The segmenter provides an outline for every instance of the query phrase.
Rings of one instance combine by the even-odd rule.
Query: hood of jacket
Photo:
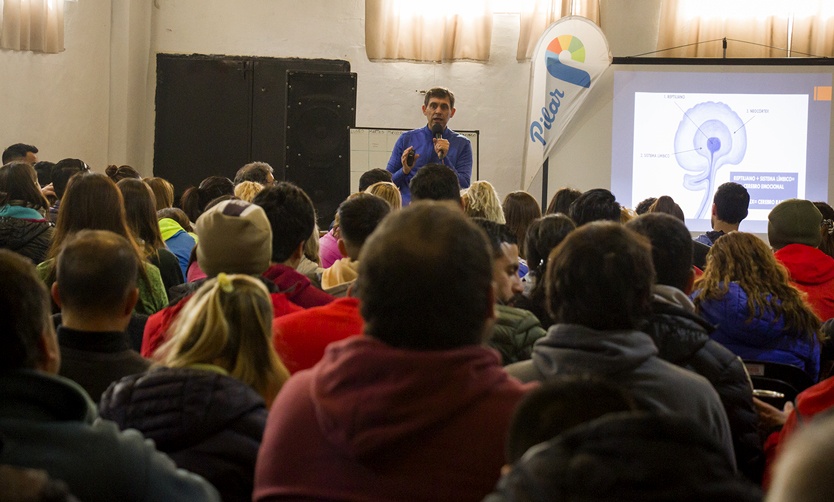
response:
[[[311,370],[311,392],[317,420],[324,437],[345,456],[358,459],[369,457],[385,448],[396,449],[399,441],[430,429],[492,393],[503,382],[509,382],[509,376],[501,369],[498,353],[478,345],[443,351],[422,351],[394,348],[370,337],[360,336],[331,344],[319,364]]]
[[[158,222],[162,236],[164,241],[168,241],[172,237],[178,233],[185,231],[181,225],[173,219],[169,218],[161,218]]]
[[[538,341],[534,347],[532,358],[534,366],[546,377],[561,373],[590,373],[598,375],[614,376],[620,373],[632,371],[657,354],[657,349],[648,334],[633,330],[611,331],[600,331],[573,324],[558,324],[550,327],[546,336]]]
[[[100,413],[102,417],[118,423],[121,429],[133,428],[142,432],[145,437],[154,440],[160,450],[169,452],[188,448],[228,428],[233,423],[250,414],[258,414],[260,421],[260,433],[262,433],[267,413],[263,399],[246,384],[232,377],[211,371],[197,369],[160,367],[143,374],[129,376],[111,385],[103,395],[100,404]]]
[[[87,394],[78,384],[61,376],[48,374],[37,370],[14,370],[0,373],[0,419],[10,418],[37,421],[77,421],[91,424],[96,416],[95,405]]]
[[[775,257],[789,270],[792,281],[803,286],[821,285],[834,280],[834,259],[818,249],[802,244],[790,244],[775,252]]]

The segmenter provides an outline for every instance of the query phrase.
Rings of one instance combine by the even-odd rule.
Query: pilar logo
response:
[[[547,47],[545,54],[546,67],[550,75],[560,80],[582,87],[589,88],[591,83],[591,79],[589,73],[576,67],[565,64],[560,60],[560,56],[564,55],[569,56],[570,60],[582,63],[585,61],[585,47],[581,41],[576,37],[572,35],[562,35],[553,39]]]

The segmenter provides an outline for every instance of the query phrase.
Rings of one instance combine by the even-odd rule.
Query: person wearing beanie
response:
[[[834,259],[818,249],[821,241],[820,227],[824,218],[812,201],[797,199],[788,199],[775,206],[768,216],[768,240],[775,253],[775,258],[787,268],[793,285],[807,294],[807,301],[819,318],[823,321],[834,317]]]
[[[269,267],[272,254],[272,232],[269,220],[261,207],[241,200],[226,200],[208,209],[198,219],[195,228],[199,241],[196,249],[197,263],[210,279],[222,272],[229,274],[245,274],[260,277]],[[169,329],[176,317],[189,299],[207,279],[203,279],[171,288],[171,304],[149,318],[144,330],[141,353],[145,357],[150,358],[167,338]],[[275,317],[302,309],[291,302],[284,293],[280,292],[273,282],[262,278],[271,294]]]

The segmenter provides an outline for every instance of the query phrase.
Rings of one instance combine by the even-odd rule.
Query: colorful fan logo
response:
[[[560,55],[567,50],[571,60],[581,63],[585,62],[585,48],[581,41],[576,37],[572,35],[562,35],[552,40],[547,47],[545,55],[546,67],[550,75],[560,80],[574,84],[582,87],[589,88],[591,81],[589,73],[578,68],[564,64],[560,60]]]

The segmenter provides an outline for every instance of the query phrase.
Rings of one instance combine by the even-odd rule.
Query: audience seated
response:
[[[324,305],[332,301],[334,297],[313,286],[307,277],[299,273],[296,269],[301,260],[305,242],[312,233],[315,223],[315,211],[312,203],[307,194],[300,188],[288,182],[281,182],[264,189],[253,199],[253,203],[263,208],[269,221],[272,233],[272,250],[271,265],[263,275],[277,286],[293,303],[304,308]],[[198,244],[198,255],[201,248]]]
[[[561,213],[565,215],[568,215],[570,205],[583,193],[581,191],[565,187],[556,191],[556,192],[551,199],[546,211],[545,215]]]
[[[0,167],[0,247],[16,252],[29,259],[36,264],[44,260],[52,240],[54,230],[46,218],[49,203],[41,192],[34,169],[30,164],[23,162],[11,162]]]
[[[649,197],[638,203],[634,210],[638,216],[642,215],[648,212],[650,207],[657,201],[657,197]]]
[[[373,185],[379,182],[392,182],[392,174],[385,169],[379,168],[375,168],[367,171],[362,174],[359,179],[358,191],[363,192]]]
[[[701,376],[672,364],[657,357],[657,350],[650,336],[638,330],[651,315],[652,288],[655,277],[650,245],[644,237],[614,222],[598,222],[585,225],[570,233],[551,254],[548,265],[546,286],[550,310],[557,322],[533,348],[532,360],[507,366],[508,373],[524,381],[543,380],[559,375],[591,374],[610,379],[630,391],[639,405],[647,410],[682,414],[693,419],[721,444],[727,458],[735,465],[731,434],[726,414],[718,396],[710,383]]]
[[[202,478],[178,469],[168,457],[160,453],[135,430],[120,432],[112,422],[97,419],[95,404],[76,383],[57,375],[60,358],[58,343],[49,318],[49,294],[29,261],[7,250],[0,250],[0,312],[0,333],[3,349],[0,353],[0,434],[3,443],[0,449],[0,463],[19,467],[45,470],[51,477],[65,482],[73,494],[83,501],[145,500],[220,501],[217,491]]]
[[[157,211],[158,225],[160,230],[160,234],[166,246],[176,257],[184,278],[186,275],[192,251],[196,245],[197,237],[193,230],[187,217],[181,209],[175,208],[168,208]]]
[[[222,201],[205,211],[197,221],[196,228],[201,244],[196,248],[197,262],[210,278],[222,273],[233,274],[247,274],[259,277],[268,269],[272,252],[272,231],[265,213],[259,206],[236,200]],[[154,357],[155,352],[170,335],[170,328],[194,293],[204,284],[204,279],[172,288],[172,304],[149,318],[145,328],[141,352],[144,357]],[[289,301],[286,294],[279,292],[279,288],[271,281],[262,278],[271,294],[274,315],[279,316],[302,309]]]
[[[313,230],[307,239],[304,244],[302,257],[296,268],[298,272],[306,276],[315,287],[321,289],[321,275],[324,270],[321,265],[321,261],[319,239],[320,234],[318,224],[314,224]]]
[[[172,252],[168,250],[162,236],[156,216],[154,195],[150,187],[141,180],[129,178],[118,182],[117,186],[122,194],[124,201],[127,222],[136,239],[141,245],[146,260],[158,268],[166,291],[184,282],[184,276],[177,258]]]
[[[490,255],[482,232],[458,210],[446,204],[419,202],[389,216],[367,241],[361,255],[358,284],[366,335],[330,344],[323,359],[313,369],[295,374],[285,385],[271,409],[258,459],[253,500],[341,500],[355,498],[370,500],[480,501],[495,485],[503,460],[503,451],[511,414],[528,387],[506,375],[495,352],[481,346],[494,306]]]
[[[268,163],[262,162],[253,162],[245,165],[238,170],[234,179],[234,185],[238,185],[244,182],[253,182],[265,186],[272,185],[275,181],[273,168]]]
[[[264,187],[264,185],[253,181],[243,181],[235,185],[234,195],[240,199],[249,202],[251,202],[255,195],[261,191]]]
[[[667,214],[652,211],[630,222],[626,226],[649,239],[652,247],[652,259],[657,279],[652,289],[652,315],[647,326],[642,330],[651,336],[658,350],[658,357],[704,376],[717,391],[729,420],[738,469],[755,483],[760,481],[763,465],[762,447],[758,429],[758,417],[752,399],[752,390],[742,361],[730,351],[708,337],[716,328],[695,314],[695,307],[687,295],[691,292],[694,276],[692,265],[692,240],[689,232],[681,220]]]
[[[56,224],[59,212],[60,204],[66,190],[67,185],[71,177],[80,172],[89,172],[90,170],[86,163],[79,159],[67,158],[61,160],[54,165],[52,172],[52,182],[57,201],[50,206],[47,219]]]
[[[142,260],[143,254],[126,221],[123,197],[114,182],[105,175],[86,171],[73,176],[70,180],[63,198],[53,239],[45,261],[38,265],[37,269],[41,277],[50,287],[55,280],[55,258],[67,239],[80,230],[108,230],[128,239],[143,265],[139,275],[139,300],[135,308],[136,313],[149,315],[164,308],[168,300],[158,267]]]
[[[614,194],[605,189],[598,188],[586,191],[575,200],[570,206],[568,215],[578,227],[594,221],[604,220],[620,222],[621,218],[621,206],[616,200]]]
[[[129,241],[114,233],[102,230],[81,230],[69,239],[57,257],[56,280],[52,287],[52,299],[61,309],[61,322],[57,334],[62,356],[60,374],[76,382],[96,400],[112,382],[124,376],[146,371],[151,363],[131,349],[125,332],[130,322],[134,306],[138,299],[137,282],[141,265]]]
[[[710,337],[745,360],[768,361],[801,367],[816,382],[820,366],[820,321],[804,299],[804,294],[790,284],[787,270],[776,261],[773,254],[764,242],[752,234],[741,232],[730,232],[719,239],[712,246],[704,273],[694,284],[693,300],[698,313],[717,328]]]
[[[402,208],[402,197],[400,191],[394,183],[385,181],[375,183],[366,189],[364,192],[377,196],[389,203],[392,211],[398,210]],[[386,173],[390,174],[387,170]]]
[[[446,201],[452,201],[462,207],[459,181],[454,170],[442,164],[428,164],[419,169],[409,183],[409,189],[411,193],[411,201],[423,200]],[[424,172],[427,167],[428,171]]]
[[[153,193],[155,202],[155,210],[158,211],[165,209],[172,208],[175,198],[174,187],[170,182],[163,178],[159,177],[149,177],[142,180],[151,188]]]
[[[822,215],[815,205],[810,201],[797,199],[787,199],[775,206],[768,215],[768,238],[770,245],[775,251],[775,258],[788,269],[792,285],[807,294],[807,302],[820,319],[824,321],[834,317],[834,259],[817,248],[822,241],[821,230],[823,220]]]
[[[221,176],[209,176],[202,181],[198,187],[190,187],[183,192],[180,201],[180,206],[186,214],[191,222],[196,222],[198,218],[206,208],[208,203],[221,196],[234,194],[234,184],[228,178]]]
[[[5,149],[2,154],[2,165],[3,165],[13,162],[22,162],[30,164],[32,166],[39,161],[36,154],[40,151],[36,146],[18,143],[10,146]]]
[[[131,166],[127,165],[118,166],[109,164],[105,170],[105,174],[115,183],[117,183],[124,179],[137,179],[141,180],[141,176],[136,169]]]
[[[529,225],[534,221],[542,216],[540,205],[532,195],[525,191],[519,190],[507,194],[503,202],[503,210],[508,230],[515,235],[519,248],[519,255],[522,260],[521,276],[524,276],[528,272],[526,262],[526,236]]]
[[[711,247],[721,236],[732,231],[738,231],[741,222],[747,217],[750,198],[749,194],[744,186],[734,182],[725,182],[715,190],[711,212],[711,222],[713,230],[697,236],[696,241]]]
[[[493,185],[487,181],[483,180],[473,181],[467,189],[461,190],[464,194],[464,212],[469,216],[475,218],[483,218],[501,225],[506,222],[500,199]]]
[[[137,429],[155,442],[158,449],[169,454],[178,466],[201,475],[218,489],[224,501],[250,501],[253,487],[255,461],[266,420],[267,410],[289,375],[272,347],[270,324],[273,312],[268,291],[261,281],[248,275],[221,275],[206,281],[184,308],[170,338],[159,350],[160,366],[145,374],[129,376],[112,385],[102,397],[100,408],[102,417],[112,420],[122,429]]]
[[[492,277],[496,293],[495,320],[487,344],[501,353],[503,365],[529,359],[534,343],[545,335],[545,331],[536,317],[528,311],[511,306],[512,299],[523,291],[522,283],[518,275],[518,247],[515,241],[515,236],[503,225],[481,218],[473,218],[474,222],[486,233],[492,254]]]

